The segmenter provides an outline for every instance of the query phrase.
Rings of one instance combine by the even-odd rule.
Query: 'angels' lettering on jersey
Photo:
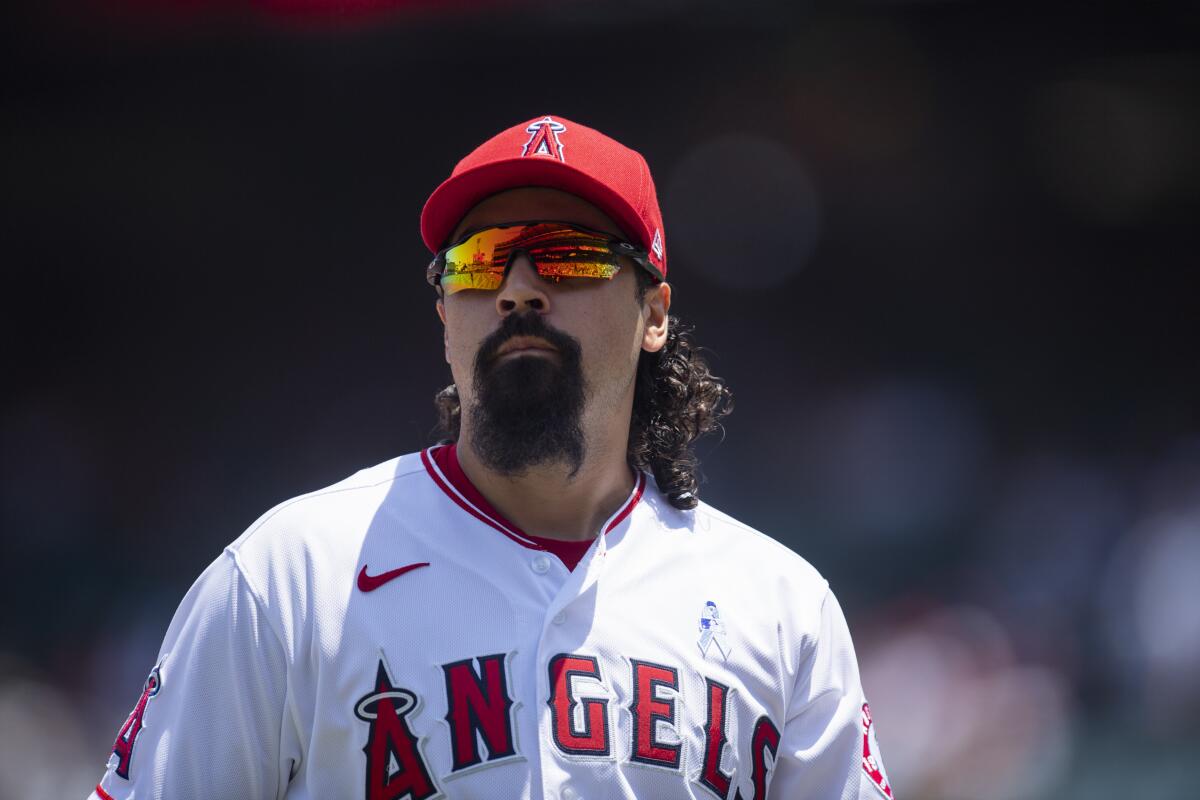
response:
[[[730,688],[714,680],[706,679],[707,714],[704,735],[705,746],[702,770],[698,781],[723,800],[727,797],[732,779],[730,774],[722,770],[721,764],[728,740],[727,733],[727,701]]]
[[[762,716],[757,721],[754,730],[751,743],[753,798],[765,798],[767,789],[768,775],[770,768],[766,763],[769,756],[773,765],[780,741],[780,732],[767,716]],[[739,788],[736,794],[736,800],[744,800]]]
[[[679,693],[678,668],[631,659],[634,697],[630,710],[633,721],[632,729],[631,760],[646,764],[661,766],[671,769],[679,769],[681,746],[677,743],[669,743],[660,739],[658,724],[662,723],[678,739],[675,696]],[[667,691],[666,696],[659,695],[662,690]]]
[[[579,697],[578,681],[588,681],[603,685],[598,659],[592,656],[560,654],[549,661],[549,684],[552,688],[548,703],[552,711],[552,738],[559,751],[567,755],[608,757],[611,752],[609,729],[608,701],[604,699]],[[582,724],[576,726],[576,708],[581,708]]]
[[[551,711],[550,740],[564,757],[614,758],[610,704],[607,698],[619,694],[631,695],[628,761],[679,770],[686,733],[678,730],[679,668],[630,658],[630,669],[621,686],[607,685],[597,656],[564,652],[551,658],[548,668],[550,694],[547,704]],[[515,706],[507,684],[506,667],[514,653],[480,656],[443,665],[447,710],[444,717],[450,728],[452,774],[474,767],[525,758],[516,748],[511,713]],[[354,715],[369,726],[365,752],[366,800],[391,800],[411,797],[417,800],[434,796],[438,790],[409,721],[424,704],[414,692],[394,684],[381,658],[372,690],[355,704]],[[695,731],[695,740],[704,742],[703,760],[694,780],[723,800],[743,800],[736,767],[727,771],[721,764],[739,749],[728,740],[732,689],[706,677],[705,729]],[[779,730],[767,715],[757,718],[748,747],[751,758],[751,798],[764,798],[780,739]]]
[[[514,705],[507,683],[506,658],[502,653],[472,659],[480,665],[477,672],[470,659],[444,665],[447,703],[446,721],[450,725],[453,756],[453,771],[458,772],[486,761],[491,763],[518,756],[510,713]],[[480,756],[479,739],[483,741],[487,753],[486,759]]]
[[[425,800],[439,793],[407,719],[415,713],[421,700],[414,692],[395,686],[381,658],[379,662],[373,690],[359,700],[354,709],[355,716],[369,725],[368,739],[363,749],[365,756],[365,799],[370,800],[395,800],[402,797],[414,800]]]

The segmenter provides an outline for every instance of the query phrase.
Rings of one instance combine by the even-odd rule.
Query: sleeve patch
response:
[[[863,742],[862,767],[867,777],[887,800],[894,800],[894,795],[881,756],[868,704],[864,703],[862,707],[862,726]]]
[[[116,758],[114,773],[127,781],[130,777],[130,769],[135,745],[144,725],[143,719],[148,705],[159,692],[162,686],[161,671],[162,661],[151,671],[144,684],[139,698],[133,710],[117,735],[112,751]]]

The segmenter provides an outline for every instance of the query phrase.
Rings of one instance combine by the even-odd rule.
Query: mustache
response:
[[[495,360],[498,352],[510,339],[520,336],[536,337],[545,340],[558,351],[564,360],[577,360],[581,350],[579,342],[573,337],[548,325],[538,313],[532,311],[521,314],[510,314],[503,319],[500,326],[482,341],[476,356],[476,369],[485,368]]]

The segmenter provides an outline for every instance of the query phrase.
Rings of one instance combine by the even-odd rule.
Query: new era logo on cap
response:
[[[640,154],[599,131],[557,116],[541,115],[510,128],[485,141],[458,163],[451,174],[429,197],[420,216],[423,241],[433,253],[446,246],[449,235],[470,209],[487,197],[512,188],[532,186],[555,188],[581,197],[607,213],[633,243],[649,253],[650,270],[665,279],[667,263],[664,229],[654,184],[647,162]]]

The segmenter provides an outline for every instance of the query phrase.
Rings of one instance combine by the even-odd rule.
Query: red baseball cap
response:
[[[448,237],[467,212],[485,198],[504,190],[525,186],[549,187],[565,191],[587,200],[609,215],[632,240],[648,251],[650,263],[664,279],[667,271],[663,224],[654,185],[647,162],[640,154],[592,128],[547,114],[513,126],[483,143],[458,163],[451,174],[428,198],[421,213],[421,232],[424,243],[435,253],[447,244]]]

